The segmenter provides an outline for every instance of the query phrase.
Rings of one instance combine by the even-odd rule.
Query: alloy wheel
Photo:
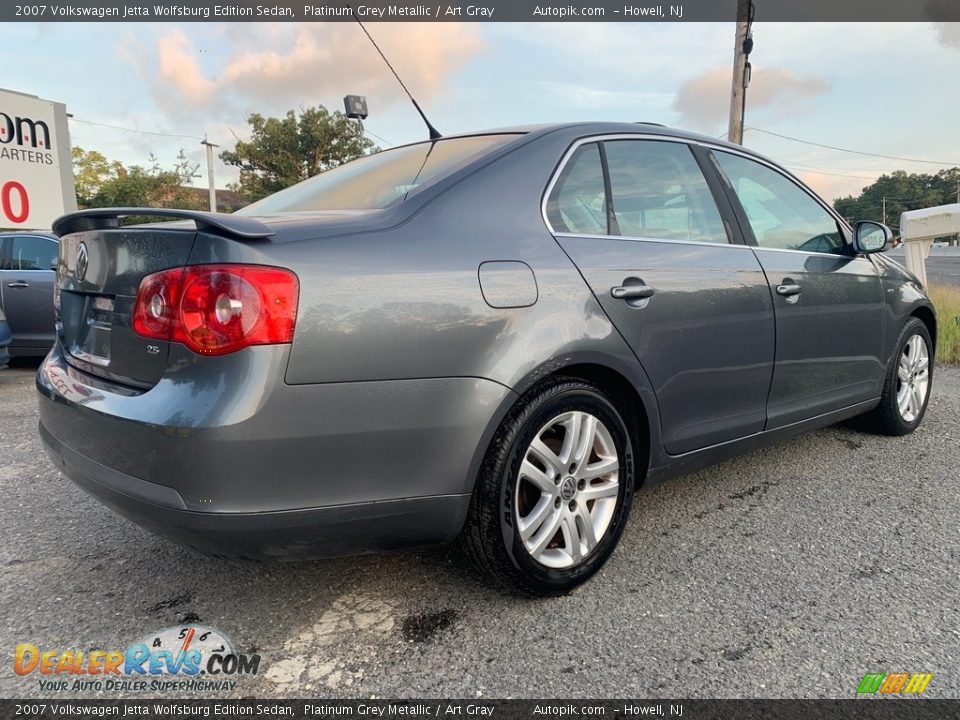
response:
[[[515,522],[523,545],[533,559],[544,566],[560,569],[572,567],[582,562],[603,538],[613,519],[620,490],[620,462],[612,434],[596,416],[580,411],[570,411],[556,416],[542,427],[528,447],[520,467],[515,497]]]
[[[929,371],[930,359],[927,344],[919,334],[913,334],[904,346],[899,362],[897,373],[897,406],[902,419],[906,422],[911,423],[917,420],[923,410],[929,388],[930,375]]]

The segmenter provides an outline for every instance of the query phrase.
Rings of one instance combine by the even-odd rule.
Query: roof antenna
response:
[[[430,140],[436,140],[443,137],[440,132],[434,128],[417,102],[377,44],[367,30],[362,22],[353,10],[352,6],[348,2],[347,6],[349,7],[354,18],[362,30],[379,54],[413,104],[415,108],[423,120],[429,132]]]

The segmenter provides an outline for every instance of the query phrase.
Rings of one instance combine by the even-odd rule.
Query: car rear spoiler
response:
[[[62,216],[53,223],[52,230],[58,237],[77,232],[120,227],[119,218],[133,216],[164,217],[191,220],[195,223],[198,230],[219,232],[243,239],[254,239],[270,237],[275,234],[274,230],[265,224],[252,218],[240,215],[188,210],[161,208],[100,208],[79,211]]]

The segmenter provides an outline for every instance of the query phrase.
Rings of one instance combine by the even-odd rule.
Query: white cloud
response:
[[[960,49],[960,22],[941,22],[934,24],[939,41],[945,46]]]
[[[590,110],[595,117],[602,118],[607,111],[628,109],[642,116],[646,108],[668,105],[672,96],[670,93],[662,93],[624,88],[620,89],[612,89],[600,87],[588,87],[574,83],[550,81],[543,81],[538,84],[558,100],[568,103],[576,108]]]
[[[822,197],[831,202],[840,197],[845,197],[850,195],[857,196],[868,186],[872,184],[873,181],[809,170],[807,171],[794,171],[796,175]]]
[[[311,23],[295,25],[256,26],[263,30],[251,38],[248,28],[205,31],[212,45],[227,43],[226,57],[213,68],[206,67],[204,46],[181,30],[164,31],[145,55],[141,40],[127,40],[121,47],[121,55],[136,65],[158,107],[169,117],[180,119],[199,115],[219,117],[245,115],[253,111],[278,113],[296,107],[313,104],[323,97],[357,93],[376,96],[381,107],[404,97],[394,78],[358,27],[351,23]],[[405,23],[398,25],[377,25],[371,32],[413,93],[422,99],[430,97],[479,50],[480,44],[475,26],[451,23],[435,24]]]
[[[672,107],[680,115],[680,124],[686,127],[712,132],[724,123],[729,113],[732,78],[731,68],[720,66],[712,69],[683,83],[678,90]],[[787,113],[816,99],[829,91],[830,85],[823,79],[813,75],[799,76],[787,69],[766,67],[754,69],[746,100],[751,111],[766,110],[775,116]]]

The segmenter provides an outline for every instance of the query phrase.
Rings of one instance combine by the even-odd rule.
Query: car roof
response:
[[[15,230],[11,231],[0,231],[0,238],[12,236],[30,236],[43,237],[52,240],[58,240],[57,236],[51,232],[30,230],[18,231]]]
[[[567,132],[571,138],[618,134],[639,134],[672,138],[710,145],[721,149],[725,148],[752,156],[774,165],[789,175],[794,176],[778,162],[744,146],[731,143],[719,138],[667,126],[659,123],[643,121],[633,122],[605,121],[578,121],[575,122],[519,125],[457,133],[444,136],[443,139],[461,138],[495,134],[521,134],[531,138],[558,132]],[[406,145],[418,144],[429,140],[410,142]]]
[[[642,121],[633,122],[611,121],[601,121],[581,121],[561,123],[548,123],[517,125],[452,133],[440,139],[445,139],[497,134],[522,134],[539,135],[562,130],[583,131],[590,133],[648,133],[665,135],[738,147],[717,138],[668,126],[661,123]],[[412,142],[416,143],[429,141],[425,139]]]

